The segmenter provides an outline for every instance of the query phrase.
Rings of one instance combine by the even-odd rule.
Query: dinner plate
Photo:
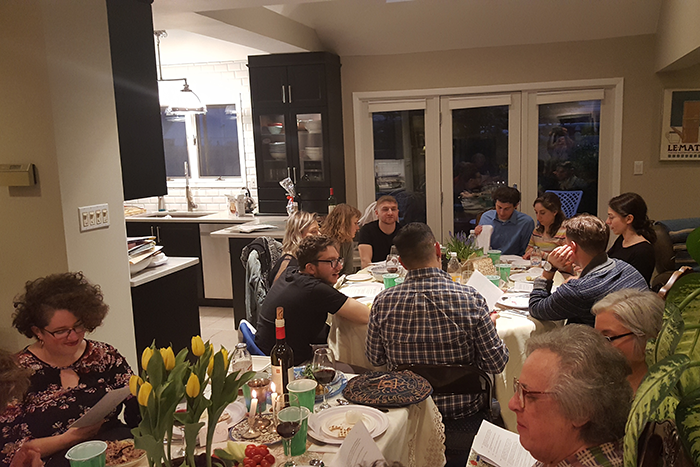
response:
[[[349,285],[340,289],[340,292],[344,294],[349,297],[357,299],[364,297],[369,297],[373,298],[384,289],[383,284],[379,283],[370,283],[364,282]]]
[[[326,417],[321,425],[321,430],[325,435],[336,438],[344,438],[341,433],[341,430],[349,431],[354,424],[350,424],[346,419],[347,412],[339,412],[332,414],[333,416]],[[372,433],[374,429],[378,426],[377,420],[370,416],[364,414],[360,414],[360,418],[369,432]]]
[[[346,405],[348,406],[332,407],[311,416],[309,420],[308,431],[308,435],[320,442],[331,444],[342,444],[344,439],[333,432],[337,432],[341,430],[332,430],[333,436],[327,435],[322,428],[331,420],[344,420],[346,412],[350,410],[354,410],[362,415],[363,423],[370,419],[374,423],[373,428],[368,430],[373,438],[376,438],[384,433],[387,429],[389,425],[389,419],[385,414],[374,408],[361,405]]]
[[[373,279],[373,275],[366,273],[355,273],[357,274],[352,274],[347,276],[346,278],[348,281],[355,282],[359,282],[368,281]]]
[[[530,295],[527,293],[520,294],[508,294],[501,297],[497,302],[497,304],[510,308],[520,309],[525,310],[529,309],[529,299]]]

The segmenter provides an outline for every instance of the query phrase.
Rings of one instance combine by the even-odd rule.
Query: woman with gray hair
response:
[[[556,465],[563,461],[570,465],[621,467],[623,463],[622,439],[633,395],[627,379],[630,369],[623,355],[610,346],[602,335],[590,327],[582,325],[569,325],[531,338],[527,343],[526,351],[528,356],[523,366],[520,378],[514,381],[515,392],[507,407],[517,414],[517,427],[522,445],[538,462],[535,466]]]
[[[608,295],[596,303],[592,308],[592,314],[596,316],[595,327],[612,345],[623,353],[632,369],[632,374],[627,378],[635,393],[648,370],[645,358],[646,343],[649,339],[656,338],[662,326],[662,318],[664,311],[664,302],[658,295],[650,291],[642,291],[630,289],[624,289]]]

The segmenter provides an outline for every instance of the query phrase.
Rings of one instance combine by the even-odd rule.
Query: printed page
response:
[[[536,461],[521,445],[519,439],[519,435],[497,426],[484,420],[481,425],[472,445],[472,450],[480,456],[485,458],[487,462],[500,467],[530,467],[534,465]]]
[[[343,442],[336,456],[328,467],[355,467],[361,465],[369,465],[378,460],[384,461],[385,459],[362,421],[359,421],[352,429]]]
[[[129,396],[130,392],[129,387],[125,385],[125,387],[115,390],[109,392],[99,401],[80,418],[69,427],[75,427],[75,428],[91,426],[101,421],[125,399]]]

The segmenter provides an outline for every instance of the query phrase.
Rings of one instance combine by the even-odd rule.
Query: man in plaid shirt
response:
[[[373,365],[386,365],[391,370],[403,364],[472,364],[488,373],[495,374],[502,372],[508,360],[508,351],[503,341],[498,337],[495,326],[491,320],[485,299],[472,287],[454,283],[446,272],[442,271],[440,246],[429,227],[421,223],[412,223],[402,228],[394,239],[402,264],[408,271],[404,283],[381,292],[375,299],[371,310],[366,342],[366,356]],[[468,395],[435,395],[434,400],[444,417],[454,419],[462,418],[475,413],[480,409],[478,398]]]

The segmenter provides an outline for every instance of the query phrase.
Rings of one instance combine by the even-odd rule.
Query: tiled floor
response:
[[[200,315],[201,336],[205,342],[208,340],[214,345],[215,350],[219,350],[220,346],[224,346],[231,353],[238,342],[238,334],[234,327],[233,308],[205,307],[199,307]]]

